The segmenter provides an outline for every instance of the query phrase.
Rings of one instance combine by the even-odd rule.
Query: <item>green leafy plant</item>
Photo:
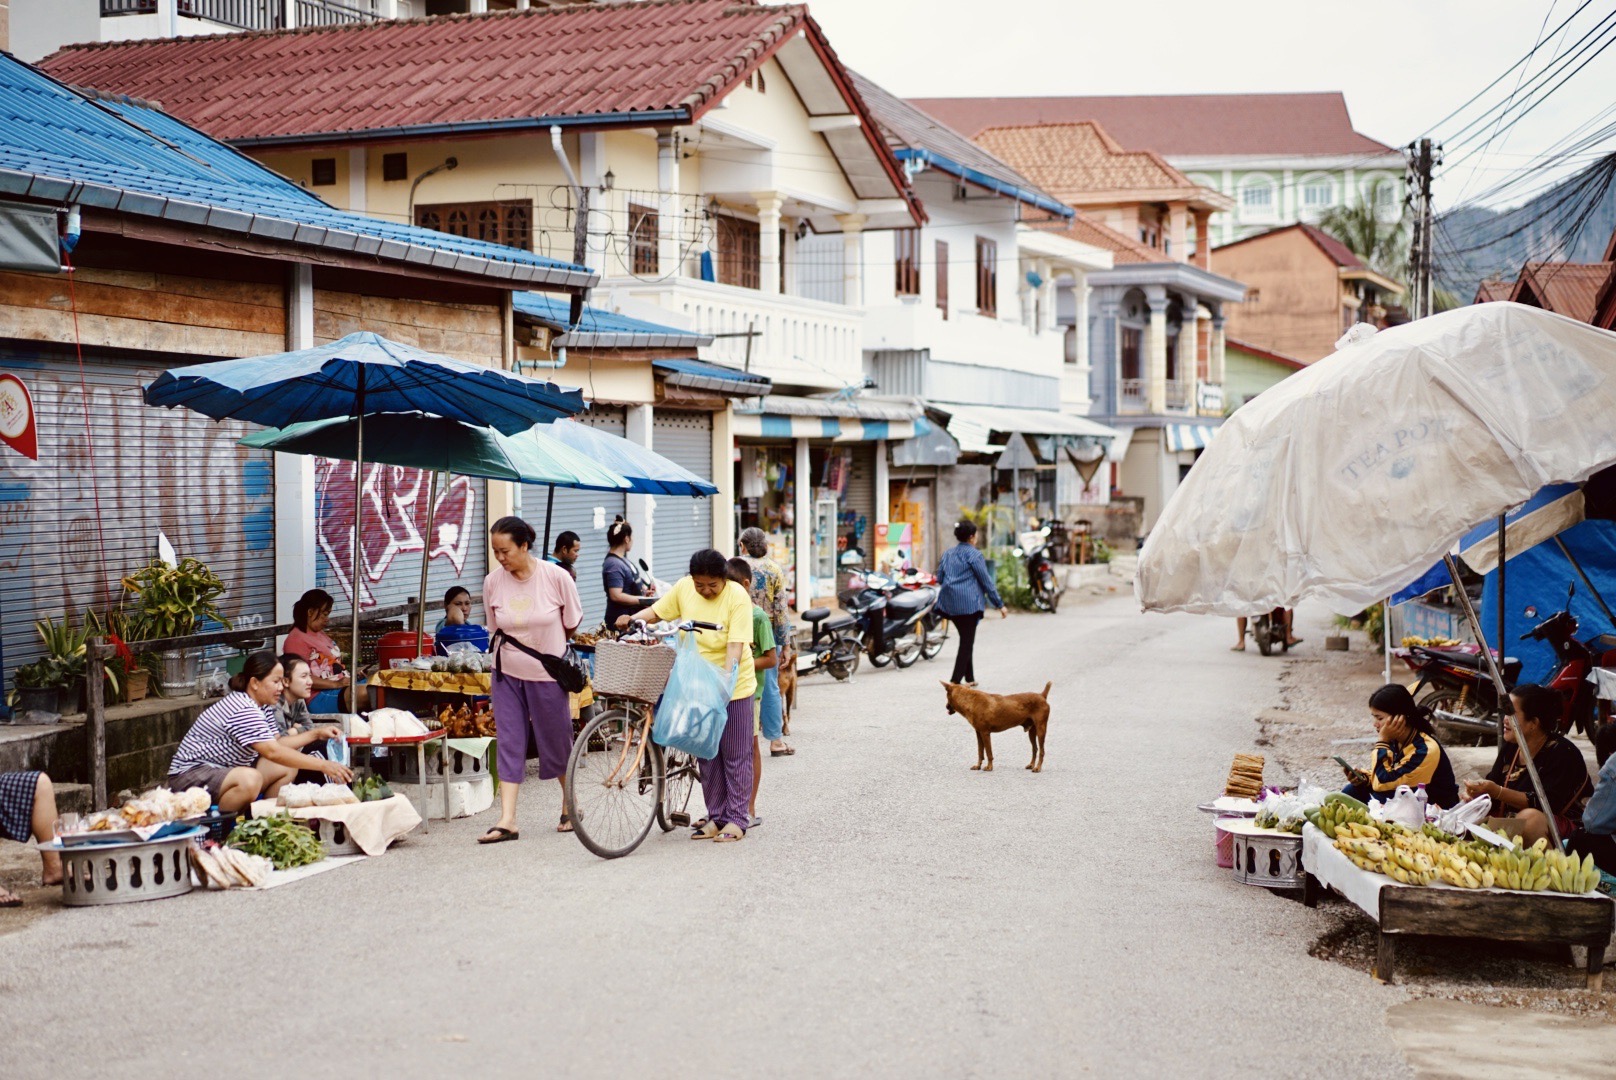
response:
[[[282,870],[315,862],[325,857],[325,847],[308,826],[284,814],[242,821],[235,826],[226,842],[231,847],[248,853],[270,859],[275,869]]]
[[[18,667],[13,673],[13,685],[17,688],[62,688],[69,684],[71,678],[60,661],[52,657],[46,657],[32,663]]]
[[[1114,549],[1104,538],[1093,535],[1090,539],[1090,553],[1092,562],[1098,564],[1108,564],[1114,559]]]
[[[123,588],[136,599],[128,624],[138,635],[138,640],[178,637],[196,633],[204,620],[213,620],[228,628],[230,624],[216,605],[228,588],[204,563],[193,558],[184,558],[176,565],[159,560],[123,579]]]
[[[1334,622],[1339,628],[1362,629],[1373,646],[1380,647],[1384,645],[1385,625],[1385,602],[1378,602],[1354,616],[1334,616]]]

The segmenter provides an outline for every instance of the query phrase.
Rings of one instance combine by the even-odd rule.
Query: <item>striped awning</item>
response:
[[[736,437],[797,439],[828,439],[841,442],[909,439],[916,433],[916,420],[876,420],[851,417],[826,417],[770,414],[747,414],[738,412],[733,416],[732,429]]]
[[[1203,450],[1209,445],[1217,429],[1214,425],[1194,424],[1170,424],[1165,427],[1167,450],[1173,452]]]

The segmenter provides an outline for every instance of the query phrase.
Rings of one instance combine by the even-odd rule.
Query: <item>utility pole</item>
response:
[[[1421,138],[1406,147],[1411,191],[1409,196],[1414,222],[1409,265],[1410,281],[1413,292],[1413,315],[1417,320],[1433,313],[1434,229],[1431,185],[1434,168],[1441,163],[1441,146],[1434,147],[1430,138]]]

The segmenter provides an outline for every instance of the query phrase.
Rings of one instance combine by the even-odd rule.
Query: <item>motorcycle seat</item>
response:
[[[805,622],[812,624],[820,622],[826,619],[830,614],[830,609],[827,607],[814,607],[804,611],[801,616]]]
[[[1412,651],[1456,665],[1481,671],[1486,669],[1485,661],[1480,653],[1451,649],[1417,646]],[[1506,657],[1500,664],[1501,671],[1508,683],[1513,684],[1518,677],[1523,663],[1517,658]]]
[[[908,614],[922,609],[932,602],[933,597],[930,590],[906,590],[893,595],[889,600],[888,607],[891,612]]]
[[[816,640],[821,635],[856,626],[856,621],[854,617],[844,612],[832,614],[828,609],[812,609],[802,614],[807,620],[814,611],[824,612],[819,617],[810,619]]]

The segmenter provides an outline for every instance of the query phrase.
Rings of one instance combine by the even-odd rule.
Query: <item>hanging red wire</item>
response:
[[[101,570],[98,576],[103,610],[110,610],[112,606],[106,576],[109,566],[105,546],[101,508],[99,502],[99,484],[95,482],[95,442],[92,431],[90,411],[90,395],[87,384],[80,334],[74,282],[75,271],[70,254],[64,252],[63,261],[66,267],[72,313],[74,340],[80,384],[87,452],[89,456],[91,478],[89,484],[95,508],[95,518]]]

